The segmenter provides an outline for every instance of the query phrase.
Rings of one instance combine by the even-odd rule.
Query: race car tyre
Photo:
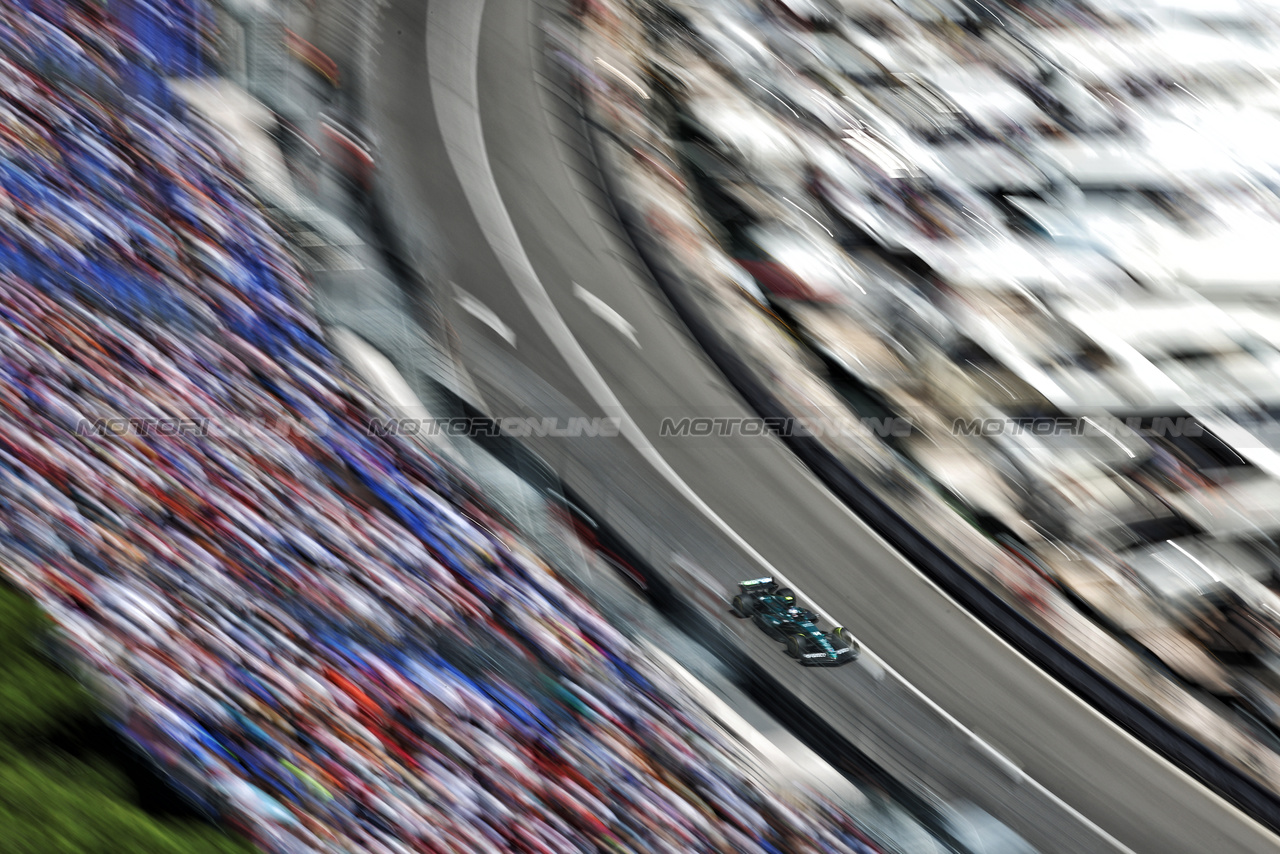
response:
[[[838,649],[847,647],[851,651],[847,654],[851,658],[857,658],[861,652],[861,647],[859,642],[849,634],[849,632],[843,627],[836,627],[830,634],[831,640],[834,646]]]
[[[793,605],[795,602],[795,595],[793,589],[784,587],[779,589],[775,595],[781,597],[789,605]]]
[[[787,637],[787,654],[794,658],[799,659],[806,653],[810,651],[812,644],[811,639],[804,635],[794,634]]]
[[[734,614],[739,617],[744,618],[748,617],[754,614],[754,601],[752,597],[741,595],[735,595],[732,601],[732,609]]]

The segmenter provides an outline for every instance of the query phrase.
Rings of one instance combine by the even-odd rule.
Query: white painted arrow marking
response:
[[[462,309],[489,327],[512,346],[516,347],[516,338],[514,330],[504,323],[495,312],[476,298],[455,284],[454,288],[456,301]]]
[[[642,349],[636,335],[636,330],[623,316],[597,296],[574,282],[573,286],[575,295],[582,301],[597,315],[624,334],[638,349]]]

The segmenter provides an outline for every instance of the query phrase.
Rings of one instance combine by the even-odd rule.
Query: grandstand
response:
[[[879,850],[851,819],[822,800],[776,791],[757,779],[721,733],[500,518],[463,472],[409,439],[365,431],[382,406],[342,369],[313,315],[307,282],[215,133],[174,98],[164,78],[208,73],[208,9],[200,2],[112,4],[113,19],[91,3],[20,0],[0,8],[0,449],[0,567],[53,618],[68,648],[110,694],[117,724],[264,850],[274,851],[475,852],[665,851],[868,852]],[[169,420],[204,424],[197,432],[149,428]],[[123,419],[129,430],[83,430],[98,420]]]

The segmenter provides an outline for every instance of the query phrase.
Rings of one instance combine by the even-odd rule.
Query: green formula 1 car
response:
[[[760,578],[739,583],[740,593],[733,598],[733,612],[739,617],[752,619],[755,624],[769,636],[786,642],[788,654],[807,666],[838,666],[856,659],[861,651],[860,644],[842,627],[836,627],[828,633],[817,628],[818,616],[811,611],[797,606],[794,594],[789,588],[780,588],[772,578]]]

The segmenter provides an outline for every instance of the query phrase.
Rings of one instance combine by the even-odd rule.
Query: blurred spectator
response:
[[[750,774],[727,742],[627,642],[482,506],[463,476],[406,439],[368,436],[365,425],[378,409],[336,364],[311,313],[306,282],[209,129],[173,105],[161,77],[202,72],[208,10],[203,4],[127,2],[112,22],[96,6],[53,0],[0,7],[0,471],[0,552],[6,572],[53,616],[73,649],[119,690],[121,722],[161,760],[208,784],[232,821],[266,849],[391,852],[874,851],[853,823],[829,805],[787,804]]]

